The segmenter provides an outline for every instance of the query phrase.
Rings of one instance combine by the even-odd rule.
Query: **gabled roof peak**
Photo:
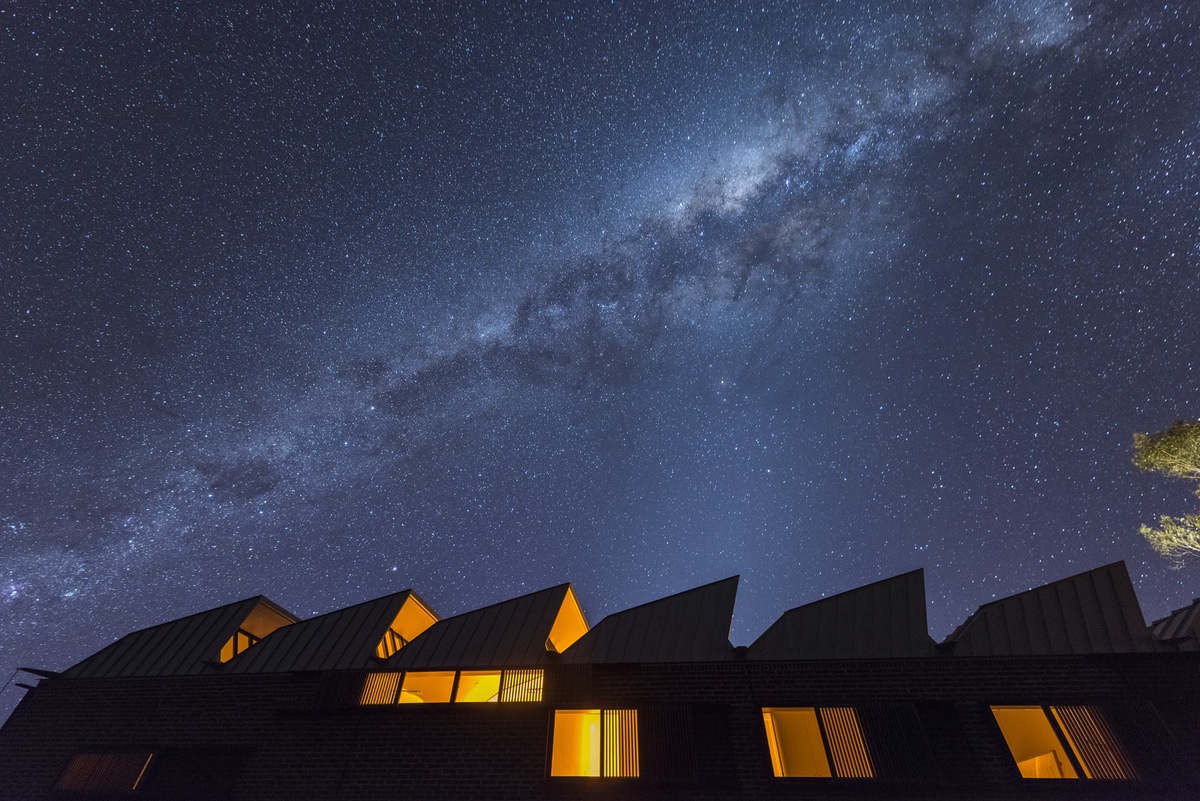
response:
[[[719,661],[732,658],[733,649],[728,639],[739,576],[730,577],[653,601],[607,616],[563,653],[563,661],[573,663],[638,663],[705,661]]]

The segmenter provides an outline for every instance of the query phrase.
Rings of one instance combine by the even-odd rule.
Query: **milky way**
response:
[[[121,8],[4,10],[0,64],[14,99],[0,113],[2,303],[0,509],[0,665],[63,668],[127,631],[261,592],[302,616],[413,586],[444,616],[571,579],[590,618],[735,573],[743,575],[732,640],[746,645],[786,608],[915,567],[925,567],[935,639],[985,600],[1124,558],[1151,618],[1196,595],[1196,567],[1172,570],[1139,539],[1138,525],[1189,504],[1187,487],[1137,474],[1129,463],[1131,434],[1199,415],[1200,89],[1196,10],[1183,2],[1126,10],[1099,3],[1020,1],[932,4],[764,3],[467,7],[390,4],[306,12],[226,6],[137,14]]]

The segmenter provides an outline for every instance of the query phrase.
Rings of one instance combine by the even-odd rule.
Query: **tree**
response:
[[[1134,433],[1134,462],[1138,468],[1145,471],[1162,473],[1166,475],[1200,482],[1200,422],[1177,421],[1173,426],[1157,434]]]
[[[1154,550],[1180,564],[1188,554],[1200,554],[1200,514],[1190,514],[1180,518],[1165,516],[1160,517],[1160,528],[1156,529],[1147,525],[1142,525],[1140,531]]]
[[[1139,469],[1197,482],[1196,494],[1200,498],[1200,422],[1178,421],[1169,428],[1156,434],[1135,433],[1133,462]],[[1139,531],[1156,551],[1180,564],[1186,555],[1200,555],[1200,514],[1189,514],[1177,518],[1162,516],[1158,528],[1142,525]]]

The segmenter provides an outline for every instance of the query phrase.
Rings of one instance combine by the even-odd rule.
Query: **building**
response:
[[[42,671],[0,733],[0,799],[485,799],[1132,798],[1200,798],[1200,601],[1147,627],[1123,562],[1115,563],[983,605],[939,645],[927,633],[923,572],[913,571],[787,611],[750,646],[733,648],[728,639],[737,586],[736,576],[611,615],[589,627],[572,587],[565,584],[442,620],[411,590],[302,621],[260,596],[130,634],[61,673]]]

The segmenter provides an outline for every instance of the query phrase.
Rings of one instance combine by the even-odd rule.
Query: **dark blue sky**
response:
[[[322,4],[317,8],[34,3],[0,7],[0,320],[0,667],[63,668],[130,630],[262,592],[302,617],[413,586],[444,616],[571,579],[590,618],[731,574],[743,575],[732,640],[746,645],[786,608],[923,565],[933,634],[939,640],[981,602],[1124,558],[1150,619],[1197,595],[1197,567],[1173,570],[1139,538],[1138,525],[1193,508],[1186,485],[1136,473],[1129,462],[1132,434],[1200,415],[1200,64],[1195,3],[1117,4],[1031,0],[929,3],[721,3]]]

